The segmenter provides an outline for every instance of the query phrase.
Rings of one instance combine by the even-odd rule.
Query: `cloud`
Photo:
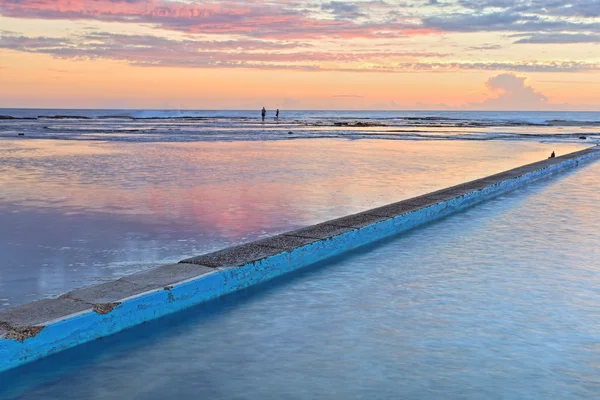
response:
[[[410,63],[400,64],[396,66],[397,69],[411,71],[442,72],[447,72],[465,70],[509,71],[518,72],[577,72],[596,71],[600,70],[600,64],[580,61],[547,61],[543,62],[459,62],[437,63]]]
[[[17,18],[40,19],[90,20],[152,25],[162,29],[201,34],[232,34],[273,39],[362,38],[399,37],[428,34],[436,32],[504,32],[527,33],[550,32],[575,33],[596,32],[600,31],[600,4],[599,0],[450,0],[442,2],[435,0],[388,2],[382,0],[358,1],[327,1],[318,3],[299,0],[117,0],[0,0],[0,15]]]
[[[521,13],[527,13],[546,16],[563,17],[576,17],[591,18],[600,17],[600,9],[598,0],[499,0],[459,0],[458,3],[465,8],[475,11],[484,11],[488,9],[498,9],[511,10]]]
[[[446,32],[497,32],[536,33],[557,33],[578,34],[599,32],[600,24],[597,19],[600,15],[600,0],[457,0],[453,2],[452,13],[438,13],[422,18],[422,23],[425,28]]]
[[[467,48],[470,50],[479,51],[498,50],[502,49],[502,46],[498,45],[481,45],[479,46],[472,46]]]
[[[366,17],[367,15],[360,11],[359,4],[340,1],[333,1],[328,3],[322,4],[321,8],[326,11],[330,12],[338,18],[343,19],[350,19]]]
[[[387,62],[392,59],[443,57],[443,54],[422,52],[332,52],[316,51],[309,45],[293,42],[254,40],[205,41],[197,40],[177,40],[147,35],[126,35],[103,32],[93,32],[81,36],[68,38],[30,37],[19,35],[0,35],[0,48],[26,52],[48,54],[58,58],[79,60],[104,59],[121,61],[140,66],[190,67],[207,68],[211,67],[230,68],[298,69],[309,70],[329,70],[338,68],[343,69],[360,62]],[[335,65],[325,69],[319,68],[318,63],[329,63]]]
[[[147,23],[165,29],[191,33],[214,34],[234,34],[266,38],[305,38],[401,37],[409,33],[413,29],[418,29],[420,34],[423,27],[394,21],[377,21],[371,20],[360,23],[345,18],[332,20],[320,17],[314,12],[307,12],[305,3],[298,1],[271,1],[265,0],[192,2],[159,0],[20,0],[0,0],[0,15],[18,18],[92,20],[132,23]],[[363,14],[355,7],[343,2],[329,2],[323,8],[339,16],[355,17]],[[386,2],[368,2],[368,7],[388,7]]]
[[[504,73],[490,78],[485,84],[490,93],[496,96],[491,97],[479,103],[470,103],[470,108],[483,109],[503,110],[507,109],[516,110],[540,110],[548,108],[548,97],[526,84],[527,78],[509,73]]]
[[[399,1],[369,0],[340,1],[276,0],[0,0],[0,15],[15,18],[83,21],[77,35],[69,31],[67,38],[31,37],[20,33],[0,32],[0,48],[33,53],[47,54],[58,58],[78,60],[108,59],[148,67],[297,69],[307,71],[374,72],[385,73],[469,71],[473,70],[523,73],[544,72],[583,72],[600,70],[600,61],[589,56],[587,61],[576,58],[592,52],[577,51],[575,58],[565,51],[547,58],[536,51],[516,61],[512,58],[488,60],[482,58],[482,52],[511,48],[505,42],[507,37],[517,44],[600,43],[600,0],[411,0]],[[445,53],[450,50],[422,51],[424,41],[408,40],[418,35],[434,35],[450,43],[445,49],[460,47],[451,42],[462,35],[440,36],[445,33],[467,33],[472,32],[500,32],[477,47],[472,41],[464,43],[461,56]],[[127,24],[152,28],[156,35],[125,35],[108,32],[98,32],[93,21],[106,21]],[[175,40],[167,35],[186,37],[182,40]],[[175,35],[169,31],[181,32],[186,35]],[[542,62],[531,58],[544,57]]]
[[[513,35],[513,37],[525,36],[513,43],[520,44],[564,44],[587,43],[600,43],[600,34],[596,33],[536,33],[532,34],[523,34]]]
[[[427,17],[423,19],[423,27],[445,32],[535,32],[558,31],[569,31],[573,32],[582,31],[596,31],[600,30],[600,23],[593,21],[579,21],[577,22],[565,19],[547,18],[543,18],[538,15],[523,14],[523,13],[511,11],[502,11],[479,14],[463,13],[457,13],[440,16]]]
[[[395,59],[444,58],[445,54],[421,52],[366,52],[362,51],[344,52],[331,52],[317,51],[312,47],[303,43],[244,39],[240,40],[213,41],[209,40],[177,40],[148,35],[126,35],[103,32],[92,32],[81,36],[68,38],[30,37],[19,35],[0,35],[0,48],[25,52],[46,54],[63,59],[85,60],[102,59],[121,61],[138,66],[151,66],[201,68],[251,68],[274,69],[295,69],[315,71],[370,72],[395,73],[410,72],[443,72],[467,70],[509,71],[520,72],[576,72],[600,70],[600,64],[579,61],[509,62],[410,62],[389,63]]]
[[[60,59],[85,60],[103,59],[126,62],[132,65],[148,67],[156,66],[194,68],[249,68],[272,69],[295,69],[309,71],[369,72],[390,73],[417,72],[446,72],[476,70],[526,72],[580,72],[600,70],[600,64],[580,61],[505,62],[426,62],[421,60],[429,58],[444,58],[446,54],[424,52],[362,51],[320,51],[309,44],[287,41],[272,41],[252,39],[228,40],[178,40],[148,35],[127,35],[104,32],[91,32],[70,38],[34,37],[8,34],[0,35],[0,48],[32,53],[47,54]],[[397,62],[409,59],[415,62]]]

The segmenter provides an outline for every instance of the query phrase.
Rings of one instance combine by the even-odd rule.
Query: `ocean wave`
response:
[[[30,117],[18,117],[7,115],[0,115],[0,120],[35,120],[38,118]]]
[[[579,121],[559,120],[550,120],[549,122],[548,120],[548,125],[553,126],[580,126],[589,127],[600,126],[600,121]]]
[[[166,142],[278,140],[319,138],[413,140],[498,140],[561,141],[598,143],[600,136],[600,113],[562,113],[420,112],[348,111],[344,112],[314,111],[290,111],[280,114],[281,119],[275,120],[273,115],[263,123],[255,111],[187,111],[83,110],[20,110],[0,109],[0,137],[55,138],[68,140],[141,141]]]
[[[440,112],[440,115],[410,115],[416,112],[339,112],[340,115],[330,115],[334,112],[289,111],[281,115],[280,122],[293,123],[309,126],[364,127],[389,126],[424,126],[433,128],[458,127],[519,127],[524,126],[591,127],[600,126],[600,113],[543,113],[517,113],[455,112]],[[185,111],[87,110],[59,110],[55,113],[40,113],[41,110],[0,110],[0,121],[21,120],[56,120],[75,121],[79,120],[116,121],[169,121],[202,122],[243,123],[260,122],[260,115],[254,111]],[[564,114],[573,118],[562,118]],[[270,115],[269,120],[275,117]]]
[[[46,119],[61,120],[65,119],[84,120],[88,120],[93,118],[87,116],[71,115],[60,115],[44,116],[42,115],[37,117],[37,119],[42,120]]]
[[[108,119],[127,120],[134,120],[135,118],[131,116],[125,115],[101,115],[95,118],[100,119]]]

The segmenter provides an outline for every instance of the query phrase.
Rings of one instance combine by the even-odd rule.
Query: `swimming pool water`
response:
[[[99,283],[222,248],[383,205],[543,159],[553,150],[563,154],[579,149],[583,145],[497,142],[407,142],[372,140],[355,141],[318,139],[277,142],[142,143],[42,140],[3,140],[0,147],[0,309],[47,297],[55,297],[75,288]]]
[[[225,298],[61,354],[0,376],[0,394],[19,399],[57,398],[90,399],[132,398],[141,399],[187,398],[235,399],[382,398],[548,399],[597,398],[600,391],[600,217],[598,204],[600,162],[532,185],[404,235]]]

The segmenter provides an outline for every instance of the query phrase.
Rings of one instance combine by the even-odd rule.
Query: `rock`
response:
[[[101,315],[105,315],[113,311],[113,309],[121,304],[120,302],[114,302],[116,303],[96,304],[93,307],[93,311]]]
[[[291,131],[288,132],[289,136],[290,135],[294,133]]]
[[[32,338],[38,335],[44,328],[43,326],[29,326],[25,327],[19,327],[13,328],[6,333],[5,338],[14,340],[23,343],[27,339]]]
[[[588,139],[587,138],[586,136],[580,136],[579,139],[584,140]]]
[[[18,136],[23,136],[26,134],[22,133],[18,133]]]

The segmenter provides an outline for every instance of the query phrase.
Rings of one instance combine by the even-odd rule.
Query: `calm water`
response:
[[[567,174],[543,181],[397,238],[256,288],[51,358],[0,377],[5,396],[21,399],[111,399],[116,398],[149,399],[184,398],[234,399],[321,399],[390,398],[415,399],[547,399],[600,398],[600,208],[598,204],[600,161]]]
[[[553,149],[560,154],[583,148],[580,144],[543,144],[534,142],[406,141],[319,139],[296,141],[247,142],[135,143],[83,141],[0,139],[0,308],[50,296],[57,296],[71,289],[113,279],[165,263],[176,262],[184,258],[397,201],[546,158]]]

